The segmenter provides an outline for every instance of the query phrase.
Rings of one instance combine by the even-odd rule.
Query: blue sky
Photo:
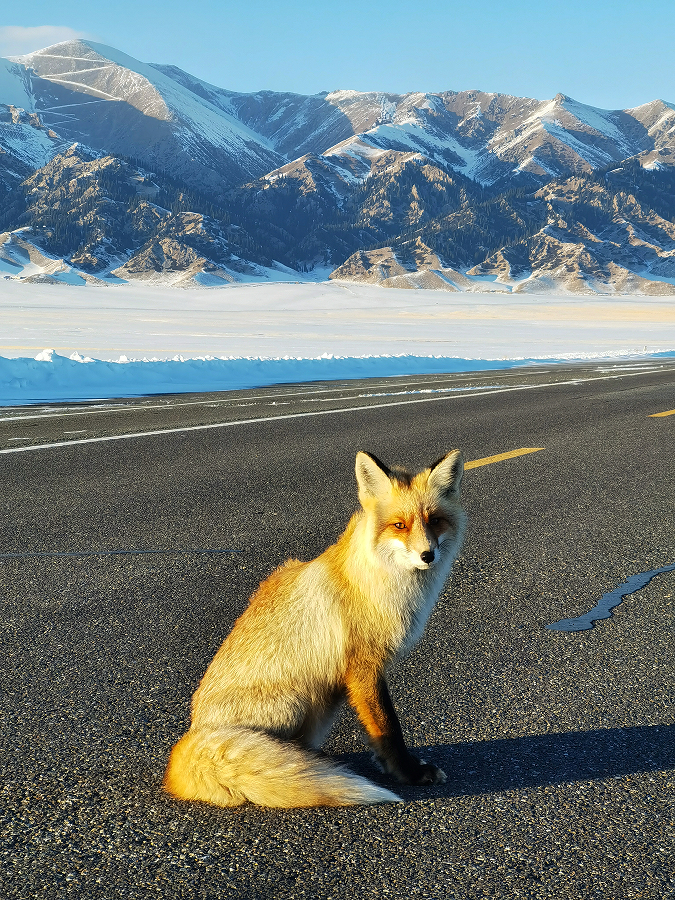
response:
[[[562,0],[538,4],[516,0],[427,0],[414,4],[397,0],[341,0],[337,3],[254,0],[117,0],[113,2],[70,0],[27,0],[12,7],[12,20],[0,27],[0,55],[21,54],[76,34],[91,37],[147,62],[171,63],[221,87],[242,91],[265,89],[311,93],[342,88],[396,92],[478,89],[546,99],[561,91],[585,103],[608,108],[627,108],[659,98],[675,103],[675,67],[672,60],[675,35],[675,0],[654,0],[640,5],[633,0]]]

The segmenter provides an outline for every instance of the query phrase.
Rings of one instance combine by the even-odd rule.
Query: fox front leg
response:
[[[368,735],[370,743],[385,772],[393,775],[399,782],[418,785],[445,783],[446,775],[440,768],[420,760],[407,750],[401,727],[384,677],[356,671],[350,672],[347,681],[347,695]]]

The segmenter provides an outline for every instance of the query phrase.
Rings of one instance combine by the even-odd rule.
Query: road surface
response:
[[[236,393],[0,409],[0,566],[2,638],[1,840],[3,896],[14,898],[392,898],[666,898],[675,896],[675,572],[661,574],[588,632],[554,632],[545,625],[583,614],[631,575],[675,563],[675,414],[675,369],[672,360],[652,360],[625,365],[569,365],[485,373],[277,387]],[[278,811],[247,806],[232,811],[180,803],[161,793],[161,778],[170,748],[189,723],[189,699],[217,647],[258,582],[288,556],[310,559],[337,537],[355,506],[354,454],[365,448],[387,461],[420,468],[455,446],[479,464],[467,471],[462,488],[470,523],[464,550],[418,647],[392,675],[391,688],[409,744],[448,773],[447,785],[398,789],[405,803],[380,807]],[[363,775],[379,779],[352,713],[344,712],[325,749]]]

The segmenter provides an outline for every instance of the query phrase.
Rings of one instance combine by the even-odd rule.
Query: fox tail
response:
[[[173,748],[164,779],[164,790],[178,799],[199,800],[223,807],[236,806],[248,801],[264,806],[282,808],[373,804],[385,802],[400,802],[400,798],[392,792],[329,762],[294,744],[277,739],[265,733],[242,727],[227,726],[219,729],[190,729]]]

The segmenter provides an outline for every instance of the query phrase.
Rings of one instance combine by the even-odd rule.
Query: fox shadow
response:
[[[470,795],[622,776],[639,772],[658,771],[675,767],[675,725],[656,725],[537,735],[425,747],[411,748],[415,755],[439,766],[447,773],[447,783],[421,787],[398,785],[392,788],[405,800],[423,799]],[[390,779],[379,772],[368,752],[343,754],[332,757],[359,775],[389,784]]]

